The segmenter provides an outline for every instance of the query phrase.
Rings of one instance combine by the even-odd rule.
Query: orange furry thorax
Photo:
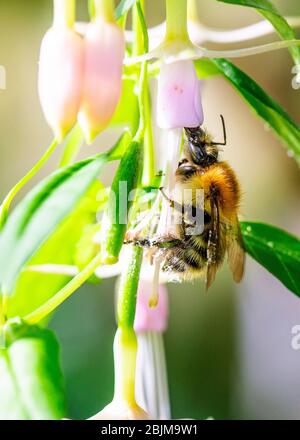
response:
[[[205,205],[205,209],[210,213],[210,207],[209,198],[212,191],[214,191],[218,199],[220,210],[220,215],[224,217],[229,221],[235,221],[240,202],[240,189],[238,181],[234,171],[228,164],[227,162],[221,161],[223,162],[218,162],[206,168],[200,169],[184,183],[182,183],[182,189],[188,188],[191,189],[204,189]]]

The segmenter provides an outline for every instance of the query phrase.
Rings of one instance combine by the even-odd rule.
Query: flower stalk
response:
[[[26,183],[30,181],[40,169],[44,163],[48,160],[58,145],[58,142],[55,138],[49,147],[44,154],[33,167],[20,179],[9,192],[2,203],[0,207],[0,229],[2,228],[7,218],[9,209],[12,202],[14,198],[18,193],[22,189]]]
[[[52,312],[69,297],[73,293],[86,281],[92,276],[96,269],[100,264],[101,260],[99,254],[80,272],[68,283],[55,295],[42,305],[31,313],[25,316],[24,320],[29,324],[36,324],[47,316]]]
[[[118,328],[115,339],[114,344],[115,378],[115,389],[114,400],[126,401],[131,406],[137,406],[135,398],[135,383],[136,369],[137,347],[137,340],[134,328],[134,324],[139,278],[143,255],[143,251],[140,247],[132,246],[130,260],[126,271],[121,277],[118,296],[117,311],[117,318]]]
[[[94,17],[96,21],[100,19],[103,19],[108,22],[114,22],[114,1],[112,0],[94,0],[94,10],[95,14]]]
[[[56,27],[65,27],[72,28],[74,24],[75,20],[75,0],[54,0],[54,16],[53,25]]]
[[[187,0],[166,0],[166,31],[165,42],[169,42],[175,40],[189,41],[189,38],[187,28]]]

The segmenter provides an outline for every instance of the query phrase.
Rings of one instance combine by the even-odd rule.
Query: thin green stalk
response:
[[[52,154],[58,145],[58,142],[55,138],[52,143],[41,158],[39,160],[31,169],[27,174],[25,174],[9,192],[2,203],[0,210],[0,229],[2,228],[7,218],[8,213],[10,205],[12,201],[17,194],[23,187],[28,181],[32,179],[42,166],[49,158]]]
[[[139,99],[140,117],[141,117],[139,135],[144,137],[144,163],[142,177],[142,184],[145,186],[149,186],[154,178],[154,150],[152,128],[151,118],[150,97],[148,78],[148,65],[145,66],[145,72],[141,71],[141,78],[139,87],[140,93]],[[133,54],[137,56],[148,52],[149,48],[149,41],[147,27],[143,11],[144,5],[144,1],[138,1],[133,11],[133,28],[135,31],[135,37],[133,47]]]
[[[143,252],[142,248],[137,246],[132,246],[130,260],[127,267],[126,271],[122,274],[119,289],[117,309],[117,320],[119,328],[133,328],[135,313],[137,293],[140,271],[142,262]]]
[[[165,41],[180,40],[189,40],[188,34],[187,27],[187,0],[166,0],[166,34]]]
[[[144,8],[144,0],[138,0],[132,10],[132,29],[134,33],[135,37],[133,41],[132,48],[132,53],[134,56],[138,56],[148,51],[148,43],[149,45],[148,38],[147,27],[145,21],[143,12]]]
[[[75,12],[76,4],[75,0],[54,0],[54,18],[53,22],[54,26],[73,27],[75,19]]]
[[[100,255],[98,254],[93,260],[55,295],[45,303],[41,306],[25,317],[24,320],[30,324],[35,324],[42,320],[59,306],[89,278],[100,264]]]
[[[139,126],[137,131],[133,139],[138,142],[143,142],[147,123],[147,114],[145,102],[145,94],[148,93],[148,79],[147,68],[148,64],[145,60],[142,64],[139,82],[139,92],[138,97],[140,116]]]
[[[141,66],[138,89],[139,90],[138,97],[140,116],[140,121],[138,129],[134,139],[139,142],[143,141],[146,128],[147,124],[147,110],[146,108],[147,104],[148,84],[148,62],[143,62]],[[135,55],[139,55],[148,51],[148,45],[149,45],[147,28],[144,17],[143,10],[143,4],[139,0],[135,6],[133,12],[133,29],[135,32],[135,39],[133,45],[133,52]],[[141,46],[141,40],[144,43]]]
[[[111,21],[111,22],[115,21],[114,14],[114,1],[112,0],[94,0],[94,15],[96,20],[99,19],[103,19],[106,21]]]
[[[148,86],[144,96],[145,102],[145,117],[146,123],[144,141],[144,164],[142,176],[142,186],[150,186],[155,176],[155,171],[154,148],[153,139],[152,124],[151,113],[150,92]]]
[[[136,405],[135,398],[135,378],[137,350],[137,340],[134,328],[134,324],[139,278],[143,255],[142,247],[132,246],[130,259],[126,271],[122,274],[118,293],[117,314],[118,329],[114,343],[115,377],[115,398],[126,400],[131,405]]]

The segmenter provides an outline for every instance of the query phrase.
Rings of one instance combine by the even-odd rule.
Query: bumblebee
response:
[[[238,180],[233,170],[227,162],[218,160],[219,146],[226,145],[226,130],[223,116],[221,116],[224,140],[220,142],[214,142],[209,134],[202,127],[192,128],[185,128],[186,141],[184,147],[184,153],[175,173],[175,188],[172,200],[161,187],[162,194],[171,206],[182,218],[182,222],[176,222],[175,231],[158,236],[154,236],[153,239],[139,237],[132,240],[136,245],[151,248],[150,255],[159,255],[162,260],[162,270],[176,274],[180,279],[187,280],[202,277],[206,277],[206,288],[208,289],[214,281],[216,273],[222,264],[227,253],[229,265],[235,281],[239,283],[243,274],[245,256],[238,219],[238,212],[240,201],[240,189]],[[197,209],[203,212],[203,226],[201,232],[195,234],[192,229],[196,228],[194,213]],[[186,190],[192,191],[191,202],[187,205],[182,203],[182,193]],[[202,203],[200,207],[195,193],[200,189],[203,193]]]

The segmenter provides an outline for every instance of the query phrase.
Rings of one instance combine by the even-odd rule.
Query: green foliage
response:
[[[254,80],[228,60],[224,59],[213,59],[211,62],[238,92],[243,97],[247,103],[262,120],[269,125],[278,136],[298,163],[300,163],[300,131],[299,127],[291,118],[285,110],[262,89]],[[206,72],[208,72],[207,63],[204,66],[200,61],[196,61],[197,71],[201,71],[203,65]],[[214,70],[211,71],[215,74]]]
[[[267,224],[256,222],[241,222],[244,245],[246,250],[257,262],[263,266],[284,284],[290,290],[300,297],[300,278],[299,274],[300,260],[300,240],[296,237],[282,230]]]
[[[64,386],[59,357],[59,346],[53,333],[49,330],[33,327],[20,323],[5,325],[5,347],[0,349],[0,420],[8,420],[39,420],[62,419],[65,415],[65,401]]]
[[[70,277],[62,274],[52,274],[42,273],[30,270],[30,268],[36,265],[51,264],[57,264],[70,265],[78,263],[78,243],[82,242],[82,237],[85,233],[85,228],[96,220],[96,213],[100,207],[101,201],[97,201],[97,195],[100,189],[104,187],[97,181],[92,184],[86,195],[80,200],[75,208],[36,252],[23,268],[16,281],[16,286],[13,295],[8,298],[8,308],[7,313],[8,317],[24,317],[40,306],[49,299],[69,281]]]
[[[225,3],[251,7],[256,9],[272,24],[274,28],[283,40],[291,40],[296,38],[296,35],[294,31],[289,25],[285,19],[285,18],[281,16],[279,12],[269,0],[216,0]],[[300,64],[300,47],[290,47],[289,50],[296,64]]]
[[[77,204],[88,190],[97,177],[101,169],[106,162],[120,157],[128,143],[128,133],[126,133],[109,152],[78,162],[71,166],[60,169],[45,179],[31,191],[27,195],[12,213],[1,232],[0,239],[0,246],[2,251],[0,257],[0,281],[2,294],[9,295],[13,293],[18,276],[26,264],[43,244],[75,208]]]

